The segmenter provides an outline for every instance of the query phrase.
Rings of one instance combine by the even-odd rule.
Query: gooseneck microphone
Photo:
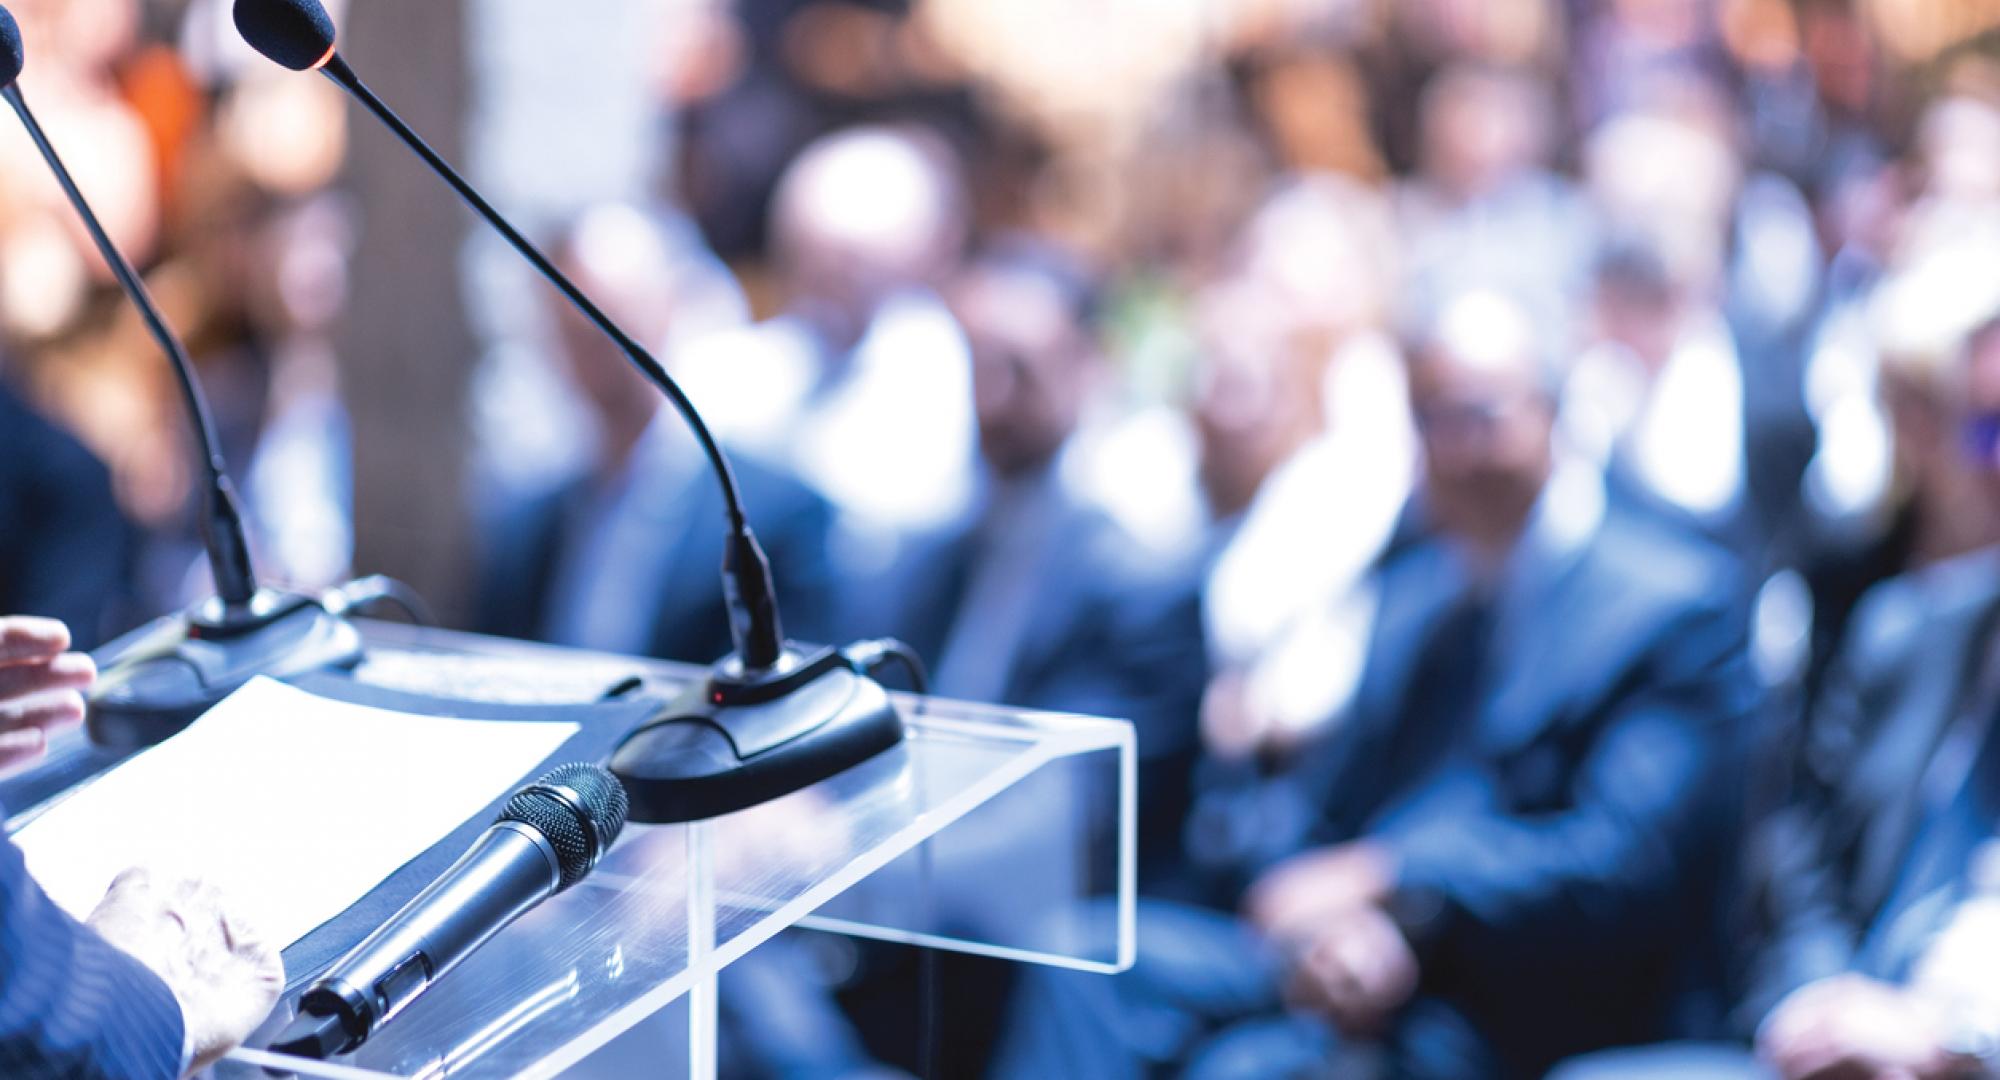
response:
[[[4,50],[4,85],[0,93],[14,109],[117,281],[138,307],[148,331],[168,357],[184,404],[190,416],[203,467],[206,490],[201,531],[218,595],[226,606],[247,607],[257,591],[240,512],[218,446],[214,425],[205,401],[196,384],[192,361],[162,316],[133,267],[114,244],[49,141],[22,94],[16,80],[24,66],[24,52],[18,26],[11,14],[0,8],[0,50]]]
[[[662,364],[609,317],[364,83],[337,49],[335,25],[319,0],[234,0],[235,24],[249,45],[285,68],[322,72],[390,130],[599,330],[664,394],[693,432],[723,493],[728,528],[721,582],[735,651],[712,667],[708,676],[622,746],[611,765],[632,796],[634,820],[656,822],[696,820],[744,808],[822,780],[901,742],[901,720],[882,688],[867,673],[879,649],[796,648],[784,638],[771,568],[750,526],[729,460],[693,404]]]
[[[194,434],[204,486],[200,529],[217,596],[189,610],[154,622],[103,647],[96,655],[102,676],[91,692],[90,731],[94,741],[114,749],[133,749],[165,739],[255,675],[291,675],[329,667],[350,666],[360,658],[359,633],[327,607],[332,601],[258,588],[237,498],[219,450],[211,415],[185,347],[166,322],[137,272],[110,238],[25,100],[17,81],[26,61],[18,22],[0,6],[0,94],[15,111],[120,286],[138,308],[147,330],[168,358]]]
[[[659,361],[611,319],[422,138],[365,85],[336,49],[336,29],[320,0],[239,0],[232,11],[238,29],[248,43],[278,64],[299,71],[318,70],[340,86],[420,158],[623,353],[667,397],[691,429],[721,487],[730,531],[726,579],[736,653],[746,671],[759,672],[774,668],[783,660],[784,642],[769,565],[747,521],[734,472],[711,431],[684,392]]]
[[[496,821],[459,860],[313,984],[300,998],[297,1015],[271,1044],[272,1051],[321,1059],[351,1052],[464,959],[522,914],[585,878],[617,838],[627,820],[628,800],[618,780],[600,767],[582,763],[560,766],[513,795]]]

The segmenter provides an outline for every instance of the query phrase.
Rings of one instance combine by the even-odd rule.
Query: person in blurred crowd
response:
[[[285,982],[280,952],[256,933],[213,887],[194,881],[171,881],[137,869],[119,875],[85,925],[56,907],[33,880],[18,847],[0,842],[0,1071],[23,1080],[122,1080],[135,1077],[175,1077],[210,1067],[266,1019]],[[96,677],[89,657],[69,652],[70,635],[62,623],[44,618],[0,617],[0,768],[16,768],[41,756],[50,731],[81,723],[85,709],[81,693]]]
[[[489,632],[613,652],[709,663],[733,650],[719,576],[726,532],[722,495],[707,461],[684,420],[618,348],[567,303],[553,298],[550,306],[564,372],[595,422],[599,450],[591,471],[502,514],[492,536],[482,576],[480,625]],[[662,230],[634,208],[610,205],[584,214],[566,231],[557,256],[567,273],[642,341],[666,341],[692,277]],[[826,502],[788,474],[741,452],[731,456],[747,512],[774,567],[788,635],[799,640],[830,640],[833,591],[826,558],[831,514]]]
[[[1540,319],[1563,319],[1568,304],[1587,282],[1594,224],[1589,210],[1570,182],[1548,169],[1556,110],[1550,88],[1532,71],[1465,66],[1449,68],[1437,74],[1424,90],[1420,110],[1421,155],[1418,172],[1400,186],[1396,199],[1411,291],[1439,296],[1478,284],[1499,285],[1532,305]]]
[[[973,510],[957,522],[913,539],[888,572],[859,584],[850,627],[855,634],[898,636],[931,663],[931,692],[947,698],[1128,718],[1137,727],[1140,762],[1140,861],[1149,882],[1174,866],[1194,742],[1193,717],[1205,673],[1194,568],[1162,567],[1096,507],[1069,490],[1063,456],[1105,371],[1094,331],[1095,286],[1088,274],[1056,250],[1022,239],[993,246],[949,284],[947,298],[971,345],[983,479]],[[1069,870],[1049,866],[1035,836],[1088,811],[1052,788],[1042,798],[1013,800],[977,822],[938,858],[949,868],[937,901],[942,921],[1018,941],[1084,889]],[[955,1004],[944,1016],[945,1075],[977,1069],[993,1039],[1011,970],[994,962],[952,958],[940,967],[941,994]],[[874,973],[875,987],[850,987],[847,997],[863,1030],[905,1033],[910,969]]]
[[[1747,709],[1742,621],[1727,586],[1733,570],[1716,555],[1611,503],[1591,467],[1558,454],[1546,357],[1524,308],[1491,292],[1453,298],[1415,334],[1410,351],[1411,404],[1427,458],[1405,529],[1372,574],[1379,609],[1356,699],[1283,784],[1244,805],[1264,818],[1242,860],[1244,888],[1219,910],[1154,904],[1141,911],[1137,967],[1116,979],[1038,973],[1017,1000],[1018,1017],[999,1068],[1003,1076],[1122,1076],[1177,1062],[1199,1077],[1272,1076],[1362,1068],[1357,1048],[1373,1044],[1397,1076],[1532,1076],[1573,1048],[1631,1038],[1659,1023],[1662,991],[1686,965],[1712,880],[1731,727]]]
[[[1820,532],[1826,571],[1816,576],[1815,598],[1838,612],[1849,608],[1865,587],[1905,569],[1984,545],[1985,531],[1970,513],[1972,477],[1948,432],[1951,401],[1941,393],[1957,380],[1934,377],[1955,368],[1965,335],[2000,307],[2000,208],[1990,177],[2000,162],[2000,109],[1976,99],[1946,98],[1925,111],[1915,170],[1865,154],[1834,161],[1822,212],[1834,245],[1827,290],[1806,371],[1808,405],[1823,436],[1808,476],[1807,496]],[[1921,189],[1906,192],[1912,174],[1925,179]]]
[[[1819,439],[1807,397],[1806,367],[1825,260],[1807,199],[1790,179],[1769,171],[1753,171],[1743,182],[1734,202],[1722,288],[1715,305],[1727,327],[1742,374],[1745,529],[1756,538],[1767,566],[1795,563],[1811,532],[1805,508],[1805,479]]]
[[[131,44],[141,17],[137,0],[29,0],[11,5],[27,47],[37,112],[66,154],[66,162],[116,243],[142,261],[153,250],[161,230],[160,176],[146,120],[123,94],[114,69]],[[54,334],[85,313],[92,287],[110,281],[83,227],[27,138],[8,138],[0,148],[0,323],[14,336],[40,336]]]
[[[114,622],[128,586],[130,529],[116,505],[107,469],[72,436],[37,415],[9,389],[0,384],[0,521],[7,525],[0,533],[0,609],[54,618],[77,628],[78,643],[90,648],[117,628]]]
[[[1947,99],[1926,112],[1921,169],[1912,171],[1870,152],[1850,151],[1828,161],[1821,210],[1827,249],[1833,251],[1805,344],[1802,393],[1817,439],[1790,529],[1806,541],[1794,555],[1803,591],[1792,621],[1798,643],[1783,709],[1788,721],[1773,726],[1774,748],[1766,763],[1773,788],[1763,799],[1773,806],[1786,802],[1785,791],[1805,780],[1800,747],[1811,745],[1821,712],[1813,707],[1838,656],[1861,598],[1880,582],[2000,542],[2000,511],[1981,498],[1981,470],[1965,457],[1959,422],[1962,351],[1973,330],[2000,309],[2000,257],[1995,256],[1996,219],[1984,177],[1992,160],[1975,133],[1995,129],[1990,106]],[[1912,225],[1913,216],[1951,222]]]
[[[1359,586],[1390,537],[1411,489],[1416,457],[1401,359],[1385,331],[1393,276],[1386,207],[1366,188],[1331,177],[1300,177],[1278,189],[1244,231],[1241,270],[1203,295],[1197,325],[1202,352],[1193,416],[1200,437],[1202,485],[1214,520],[1202,611],[1213,675],[1203,696],[1201,720],[1204,753],[1197,766],[1197,791],[1226,791],[1283,766],[1352,692],[1359,675],[1371,612]],[[1204,796],[1192,806],[1181,855],[1190,871],[1151,895],[1200,896],[1206,876],[1233,863],[1235,815]]]
[[[857,128],[824,137],[805,150],[786,172],[773,203],[773,251],[785,312],[745,332],[716,334],[689,353],[683,368],[690,389],[721,433],[788,466],[830,499],[855,533],[871,537],[942,525],[964,509],[970,494],[975,441],[969,369],[963,338],[934,291],[958,257],[966,232],[964,197],[950,152],[930,138],[897,128]]]
[[[1615,492],[1710,536],[1748,559],[1753,589],[1773,566],[1789,565],[1796,553],[1800,478],[1811,455],[1813,433],[1804,407],[1797,327],[1818,280],[1820,250],[1795,186],[1746,162],[1721,85],[1701,69],[1665,69],[1626,82],[1631,104],[1592,129],[1582,149],[1582,170],[1601,228],[1587,304],[1594,317],[1565,400],[1564,427],[1586,452],[1609,465]]]
[[[1925,554],[1941,537],[1918,540],[1918,520],[1952,501],[1934,466],[1950,468],[1959,460],[1954,444],[1930,418],[1944,403],[1933,398],[1934,381],[1924,376],[1903,380],[1885,369],[1906,366],[1883,358],[1884,345],[1906,335],[1885,325],[1888,306],[1879,299],[1891,273],[1904,186],[1896,166],[1873,151],[1855,149],[1826,164],[1818,212],[1829,258],[1806,333],[1802,397],[1818,438],[1802,479],[1798,527],[1807,535],[1798,561],[1813,604],[1804,686],[1809,700],[1840,645],[1856,603],[1872,586],[1934,556]],[[1927,302],[1909,314],[1935,326],[1937,313]],[[1912,295],[1940,301],[1947,295],[1926,286],[1907,290]],[[1930,352],[1897,347],[1889,351],[1908,357]],[[1963,553],[1948,542],[1935,556]],[[1912,368],[1912,374],[1935,367],[1925,362]],[[1950,319],[1961,331],[1969,322]]]
[[[1996,827],[2000,822],[2000,734],[1991,721],[2000,707],[2000,551],[1990,546],[1894,578],[1866,596],[1814,715],[1802,763],[1815,782],[1800,792],[1759,845],[1767,933],[1751,958],[1737,1018],[1748,1045],[1684,1045],[1611,1053],[1569,1065],[1565,1079],[1779,1075],[1784,1080],[1849,1076],[1953,1077],[1984,1074],[2000,1064],[2000,1002],[1990,975],[2000,956]],[[2000,320],[1973,333],[1954,372],[1950,422],[1958,452],[1984,483],[1975,521],[2000,508]]]
[[[1066,450],[1106,372],[1094,329],[1096,285],[1087,272],[1053,249],[1025,240],[992,248],[950,283],[949,301],[971,344],[982,480],[973,509],[947,527],[915,536],[888,572],[859,584],[850,608],[854,633],[893,635],[909,643],[931,664],[931,691],[955,699],[1130,718],[1138,728],[1142,756],[1152,764],[1192,748],[1192,714],[1204,668],[1193,569],[1150,557],[1097,507],[1073,493],[1063,467]],[[1185,781],[1162,772],[1153,777],[1144,824],[1159,845],[1171,845],[1179,823],[1173,801]]]
[[[1561,418],[1566,437],[1606,471],[1614,501],[1718,540],[1750,545],[1742,535],[1745,475],[1742,377],[1727,326],[1704,301],[1700,286],[1679,274],[1671,255],[1652,235],[1635,231],[1611,238],[1600,253],[1595,270],[1595,341],[1580,355],[1565,388]]]
[[[1832,489],[1814,522],[1818,538],[1804,567],[1813,602],[1813,665],[1822,670],[1834,657],[1856,605],[1870,588],[1886,579],[2000,542],[2000,510],[1982,498],[1982,470],[1965,456],[1960,428],[1962,354],[1974,329],[2000,309],[2000,290],[1993,281],[1954,287],[1951,277],[1980,273],[1958,255],[1926,255],[1894,270],[1870,294],[1866,310],[1848,317],[1859,325],[1838,328],[1839,339],[1826,342],[1819,362],[1827,381],[1852,379],[1859,387],[1823,390],[1828,397],[1865,392],[1869,400],[1831,404],[1826,416],[1839,427],[1827,430],[1827,485],[1873,488],[1872,499],[1841,514]],[[1840,478],[1841,472],[1871,475]]]
[[[1212,517],[1212,555],[1204,587],[1204,621],[1216,677],[1205,698],[1204,721],[1211,757],[1233,760],[1283,748],[1332,711],[1358,638],[1343,603],[1391,535],[1413,480],[1415,439],[1407,415],[1403,367],[1387,333],[1391,249],[1386,210],[1374,192],[1335,177],[1299,177],[1278,188],[1244,230],[1238,272],[1205,292],[1197,312],[1197,331],[1202,354],[1192,412],[1201,447],[1200,478]]]

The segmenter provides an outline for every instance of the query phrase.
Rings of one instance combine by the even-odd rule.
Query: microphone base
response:
[[[623,783],[630,801],[628,820],[651,825],[701,821],[767,802],[825,780],[900,744],[904,738],[903,720],[882,685],[857,671],[838,650],[826,649],[803,655],[795,653],[765,676],[748,675],[727,659],[625,740],[609,762],[610,771]]]
[[[360,632],[345,618],[330,611],[320,598],[261,589],[249,605],[229,607],[214,599],[144,625],[104,646],[94,654],[101,676],[89,696],[86,727],[93,743],[119,752],[142,749],[171,737],[255,676],[287,677],[320,670],[353,668],[363,658]]]

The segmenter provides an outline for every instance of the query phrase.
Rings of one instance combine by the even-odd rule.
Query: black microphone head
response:
[[[237,30],[249,45],[278,64],[296,71],[313,70],[323,65],[333,56],[337,32],[332,19],[320,0],[234,0],[233,15]]]
[[[11,86],[18,78],[24,67],[24,49],[21,34],[16,20],[5,7],[0,7],[0,87]]]
[[[560,871],[559,893],[585,876],[620,834],[628,812],[628,796],[622,784],[606,770],[593,764],[577,763],[558,767],[512,796],[498,820],[526,825],[544,836],[556,852]]]

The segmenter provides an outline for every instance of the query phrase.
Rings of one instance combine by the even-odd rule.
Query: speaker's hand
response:
[[[50,734],[82,722],[85,706],[81,692],[93,683],[96,673],[90,656],[69,652],[70,633],[60,621],[31,617],[0,617],[0,771],[19,767],[42,757]]]

